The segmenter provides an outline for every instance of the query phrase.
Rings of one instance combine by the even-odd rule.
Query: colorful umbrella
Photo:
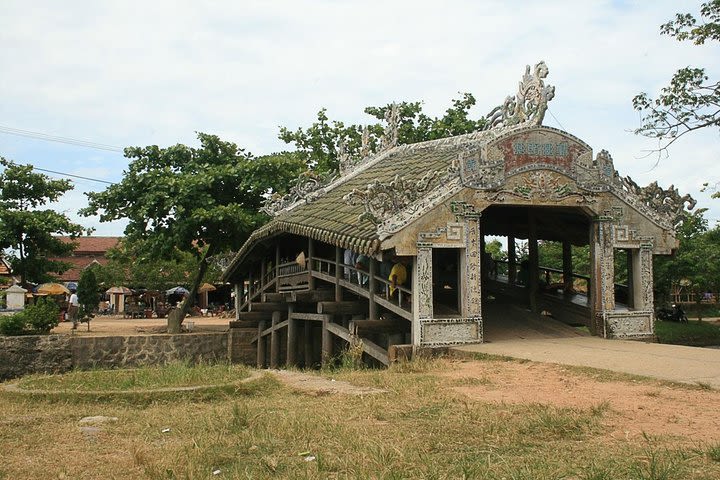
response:
[[[69,294],[70,292],[64,285],[57,283],[46,283],[39,286],[37,290],[37,293],[52,295],[56,295]]]
[[[116,286],[112,287],[105,292],[108,294],[117,294],[130,295],[133,293],[132,290],[126,287],[122,286]]]
[[[204,283],[199,287],[198,292],[201,293],[208,292],[217,290],[217,288],[213,285],[208,283]]]

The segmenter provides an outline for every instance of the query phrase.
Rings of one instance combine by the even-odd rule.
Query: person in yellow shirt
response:
[[[394,263],[389,275],[388,279],[391,283],[390,290],[390,296],[393,297],[397,291],[397,287],[404,285],[407,280],[407,272],[406,268],[403,263],[402,264],[396,256],[393,260]]]

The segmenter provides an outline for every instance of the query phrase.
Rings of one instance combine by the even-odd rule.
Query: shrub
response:
[[[28,306],[24,310],[13,315],[0,317],[0,334],[9,335],[46,334],[59,323],[59,316],[60,310],[57,304],[51,299],[39,299],[36,304]]]

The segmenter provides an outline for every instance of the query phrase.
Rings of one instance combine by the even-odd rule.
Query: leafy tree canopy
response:
[[[669,86],[663,88],[657,98],[653,99],[645,92],[634,97],[632,106],[642,114],[642,124],[634,133],[658,139],[661,146],[660,151],[664,150],[684,134],[703,128],[720,127],[720,81],[710,80],[704,68],[688,66],[677,71],[671,79]],[[661,34],[672,36],[679,41],[691,41],[697,45],[703,45],[707,41],[720,41],[720,0],[712,0],[701,5],[700,12],[701,17],[699,22],[692,14],[687,13],[677,14],[675,19],[661,26]]]
[[[301,127],[294,131],[281,126],[279,138],[287,143],[293,143],[309,166],[320,172],[326,173],[338,170],[338,144],[343,141],[349,155],[361,156],[363,130],[367,127],[368,135],[368,146],[371,151],[377,150],[384,132],[383,123],[374,123],[364,127],[360,125],[346,125],[342,122],[328,119],[326,108],[322,108],[317,115],[317,121],[305,129]],[[469,117],[469,111],[477,101],[471,93],[463,93],[459,99],[455,99],[442,117],[430,117],[423,112],[422,102],[402,102],[397,105],[399,114],[398,141],[400,145],[448,137],[468,133],[482,128],[485,124],[485,118],[474,120]],[[364,112],[383,122],[392,105],[387,105],[382,107],[366,107]]]
[[[61,235],[75,237],[90,231],[70,221],[66,215],[50,209],[42,209],[46,204],[56,201],[65,193],[73,189],[71,181],[53,179],[43,174],[34,172],[31,165],[19,165],[0,157],[0,164],[4,169],[0,176],[0,247],[9,261],[14,272],[20,276],[22,283],[29,282],[39,283],[52,279],[52,273],[62,274],[69,266],[65,263],[51,260],[48,258],[67,255],[74,249],[74,245],[62,241],[56,237]]]
[[[253,231],[269,219],[258,211],[267,195],[286,189],[305,168],[304,162],[295,155],[286,153],[255,158],[233,143],[224,141],[213,135],[198,133],[200,145],[197,149],[180,144],[165,148],[155,146],[127,148],[124,155],[131,160],[121,182],[109,186],[105,191],[88,193],[89,205],[80,212],[85,215],[100,215],[101,222],[125,218],[128,222],[125,232],[127,242],[141,247],[150,258],[173,259],[178,251],[191,254],[197,259],[198,267],[191,284],[190,294],[177,313],[169,318],[169,331],[178,331],[183,318],[192,305],[197,289],[203,280],[209,264],[206,260],[216,254],[240,247]]]

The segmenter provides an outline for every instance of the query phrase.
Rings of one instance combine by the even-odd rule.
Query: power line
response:
[[[120,147],[107,144],[100,143],[66,137],[58,136],[32,131],[26,130],[0,125],[0,133],[18,136],[40,140],[66,144],[76,146],[120,153],[124,153],[124,149]]]
[[[113,182],[82,176],[61,172],[50,170],[45,169],[37,167],[30,165],[36,170],[60,175],[70,177],[102,183],[112,185],[115,183]]]

